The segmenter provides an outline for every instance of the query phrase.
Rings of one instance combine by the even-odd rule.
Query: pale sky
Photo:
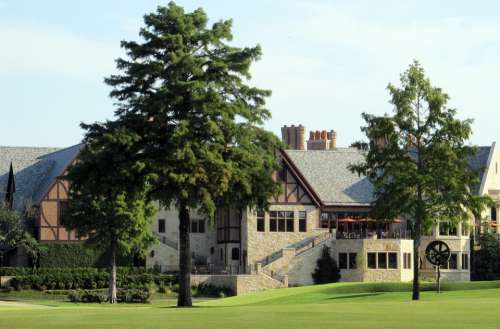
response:
[[[400,75],[415,58],[421,62],[432,81],[451,96],[450,106],[457,108],[460,118],[474,118],[472,143],[486,145],[500,138],[500,1],[388,1],[256,0],[250,1],[220,0],[202,1],[180,0],[176,2],[190,11],[198,7],[203,7],[212,21],[230,18],[234,20],[234,44],[242,46],[262,45],[263,59],[254,66],[252,84],[274,91],[267,104],[274,117],[265,126],[279,135],[281,126],[301,123],[308,129],[337,129],[339,146],[346,146],[362,137],[359,127],[363,124],[360,116],[362,112],[381,114],[392,111],[386,86],[389,82],[398,83]],[[30,0],[0,0],[0,145],[17,146],[68,146],[78,143],[83,135],[78,123],[100,121],[113,117],[113,101],[108,97],[109,89],[103,82],[103,78],[114,72],[114,59],[122,54],[119,45],[120,40],[136,39],[143,15],[168,1],[138,0]]]

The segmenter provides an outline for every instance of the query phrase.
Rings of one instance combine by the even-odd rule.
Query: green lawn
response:
[[[121,328],[174,328],[178,329],[243,328],[309,328],[313,329],[328,328],[356,329],[371,328],[404,328],[475,329],[500,327],[500,318],[497,311],[500,307],[500,288],[485,289],[497,286],[500,283],[490,284],[479,283],[454,286],[454,288],[470,289],[475,286],[482,289],[473,290],[447,291],[439,295],[434,292],[423,292],[421,302],[411,302],[409,292],[383,292],[408,289],[405,285],[341,284],[283,289],[230,298],[200,302],[193,309],[178,309],[171,307],[173,300],[156,300],[152,305],[75,305],[59,300],[47,300],[23,299],[37,305],[29,306],[0,306],[0,328]]]

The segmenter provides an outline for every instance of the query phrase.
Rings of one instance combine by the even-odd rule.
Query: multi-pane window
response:
[[[270,232],[294,232],[294,211],[270,211]]]
[[[166,230],[165,219],[159,219],[158,222],[158,232],[161,233],[165,233]]]
[[[411,259],[411,253],[403,253],[403,268],[406,269],[410,269],[412,268]]]
[[[339,268],[342,269],[356,269],[357,267],[357,254],[355,253],[339,253],[338,256],[339,264]]]
[[[257,231],[260,232],[264,232],[265,230],[265,212],[261,210],[257,211]]]
[[[463,270],[468,270],[469,268],[469,255],[466,253],[462,253],[462,258],[461,256],[462,263],[461,265],[462,269]]]
[[[299,211],[298,213],[299,219],[298,217],[299,227],[299,232],[307,232],[307,213],[304,211]]]
[[[372,269],[397,269],[398,267],[397,253],[393,252],[382,252],[374,253],[376,252],[367,253],[367,268]]]
[[[439,235],[442,236],[457,236],[457,229],[456,225],[453,225],[449,223],[444,222],[440,222],[442,223],[439,223]]]
[[[191,232],[194,233],[205,233],[205,220],[196,220],[196,219],[191,221]]]

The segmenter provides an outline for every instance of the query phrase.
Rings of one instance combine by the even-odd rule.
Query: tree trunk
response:
[[[185,203],[181,202],[179,212],[179,286],[177,307],[192,307],[191,288],[191,257],[189,233],[190,221],[189,209]]]
[[[110,268],[109,289],[108,295],[109,299],[109,303],[113,304],[117,302],[117,298],[116,277],[116,252],[117,246],[116,241],[112,241],[110,251]]]
[[[413,272],[414,276],[413,281],[412,300],[420,300],[420,283],[419,279],[420,265],[420,254],[419,252],[421,241],[422,214],[420,201],[419,203],[415,220],[414,249]],[[421,195],[420,188],[419,189],[418,194]]]

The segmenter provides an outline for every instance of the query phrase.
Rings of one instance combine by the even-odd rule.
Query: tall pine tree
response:
[[[402,216],[410,220],[414,241],[414,275],[412,299],[418,300],[420,295],[419,277],[421,236],[423,231],[440,222],[452,225],[470,220],[471,214],[478,214],[489,201],[488,197],[474,195],[472,187],[479,183],[479,176],[469,168],[467,158],[474,155],[475,149],[465,145],[471,134],[471,120],[459,120],[456,116],[456,110],[447,106],[448,96],[440,88],[434,87],[425,75],[424,70],[418,62],[414,62],[405,73],[401,75],[401,87],[389,84],[388,89],[391,95],[391,103],[394,107],[393,115],[377,116],[363,113],[366,124],[362,129],[370,141],[364,162],[350,167],[353,171],[367,176],[374,185],[375,193],[372,215],[378,219],[391,219]]]
[[[165,207],[175,206],[179,212],[179,226],[180,268],[178,306],[192,306],[190,286],[191,256],[189,235],[190,211],[196,210],[204,213],[213,221],[217,207],[234,207],[241,210],[250,207],[266,208],[269,198],[280,189],[271,176],[279,168],[275,152],[280,140],[260,127],[270,117],[270,112],[264,107],[266,98],[271,93],[248,85],[250,64],[261,57],[260,47],[240,48],[231,46],[227,43],[232,40],[231,21],[219,21],[208,27],[208,19],[202,8],[188,13],[171,1],[167,7],[158,7],[157,11],[144,16],[145,26],[140,30],[141,42],[125,41],[121,45],[126,51],[128,57],[117,59],[117,66],[120,73],[105,80],[113,89],[110,95],[117,100],[119,107],[116,112],[117,119],[142,137],[137,141],[140,151],[137,156],[145,160],[150,173],[154,174],[152,195]]]

